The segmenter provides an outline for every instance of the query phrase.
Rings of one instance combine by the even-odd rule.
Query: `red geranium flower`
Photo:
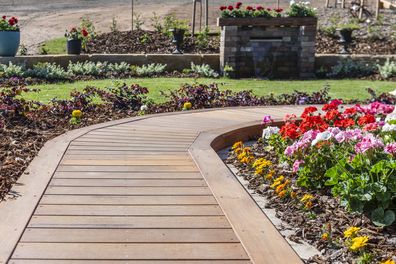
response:
[[[228,8],[225,6],[221,6],[220,9],[222,11],[226,10]]]
[[[12,26],[15,25],[15,21],[12,17],[11,19],[9,19],[8,23],[10,23],[8,24]]]
[[[340,114],[338,110],[331,110],[327,112],[325,116],[325,119],[329,120],[333,120],[337,118],[337,116],[338,118]]]
[[[261,6],[257,6],[256,9],[259,10],[259,11],[265,9]]]
[[[344,114],[349,115],[354,115],[357,111],[355,107],[350,107],[352,108],[346,108],[344,112]]]
[[[237,10],[238,9],[242,6],[242,2],[237,2],[236,5]]]
[[[84,37],[88,36],[88,33],[86,29],[82,29],[81,32]]]
[[[16,22],[14,23],[18,23],[18,19],[16,17],[12,17],[12,19]]]
[[[299,131],[298,133],[298,128],[296,124],[292,123],[287,123],[281,128],[280,133],[284,138],[297,139],[300,135]]]
[[[2,19],[5,20],[6,18],[5,14],[3,17],[2,15]]]
[[[251,11],[252,9],[253,11],[253,7],[251,6],[247,6],[246,9],[247,10]]]
[[[229,5],[228,8],[228,10],[232,11],[234,8],[232,5]]]
[[[278,13],[280,13],[284,10],[282,8],[278,8],[274,10]]]
[[[359,118],[358,123],[360,126],[364,126],[364,125],[376,122],[375,117],[376,116],[369,114],[367,114]]]
[[[267,11],[271,11],[272,9],[271,8],[267,8]]]
[[[304,111],[301,116],[302,118],[306,118],[308,116],[312,113],[316,112],[318,109],[316,107],[312,106],[308,107],[307,106],[304,110]]]

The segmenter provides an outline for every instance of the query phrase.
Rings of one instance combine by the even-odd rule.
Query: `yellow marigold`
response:
[[[369,237],[367,236],[359,236],[352,239],[351,244],[349,248],[354,251],[358,250],[365,247],[366,246],[368,241],[369,241]]]
[[[183,109],[186,110],[190,110],[192,107],[192,103],[188,102],[185,102],[183,105]]]
[[[78,118],[78,119],[82,117],[82,111],[80,110],[73,110],[72,113],[72,117],[74,118]]]
[[[263,168],[261,167],[259,167],[255,169],[255,173],[256,175],[260,175],[263,174]]]
[[[278,178],[274,180],[273,184],[269,187],[274,188],[275,188],[279,185],[282,184],[283,180],[284,180],[284,176],[282,176],[278,177]]]
[[[350,227],[346,230],[344,232],[344,238],[348,238],[355,237],[361,229],[362,228],[351,226],[353,227]]]
[[[281,184],[277,186],[275,190],[275,191],[278,195],[281,191],[283,191],[285,187],[285,184]]]
[[[253,167],[267,167],[272,165],[271,161],[269,161],[263,158],[261,158],[257,159],[253,164]]]
[[[238,161],[239,160],[240,161],[244,158],[246,157],[246,153],[244,152],[243,152],[241,153],[237,156]]]
[[[287,192],[285,191],[287,190],[282,190],[282,191],[278,193],[278,195],[280,198],[284,198],[285,197]]]
[[[328,240],[330,236],[329,233],[325,232],[327,233],[323,233],[321,237],[322,240],[327,241]]]
[[[265,177],[266,180],[270,180],[273,179],[273,175],[270,171],[270,173],[268,173]]]
[[[390,259],[383,261],[379,264],[396,264],[394,260]]]
[[[249,147],[244,147],[243,150],[243,152],[249,153],[251,150],[251,148]]]
[[[237,141],[239,142],[234,143],[232,147],[233,150],[238,149],[242,149],[243,148],[243,144],[242,141]]]
[[[314,196],[310,194],[306,194],[299,200],[303,203],[304,203],[313,199],[314,197]]]

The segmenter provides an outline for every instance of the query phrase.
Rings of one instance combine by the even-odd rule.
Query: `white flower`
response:
[[[144,111],[148,110],[148,106],[147,105],[143,105],[140,107],[140,111]]]
[[[271,138],[269,137],[275,134],[278,134],[280,130],[278,127],[268,127],[263,130],[262,138],[267,139]]]
[[[290,6],[295,4],[296,2],[293,0],[290,1]]]
[[[318,143],[322,141],[324,141],[329,140],[332,136],[332,135],[329,131],[325,131],[323,132],[318,134],[314,140],[312,141],[311,145],[314,146]]]
[[[392,125],[392,124],[387,123],[382,127],[382,131],[385,132],[387,132],[396,131],[396,125]]]

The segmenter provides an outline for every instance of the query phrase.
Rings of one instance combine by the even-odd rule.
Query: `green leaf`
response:
[[[349,199],[349,203],[348,205],[351,210],[355,212],[363,213],[364,205],[364,203],[358,199],[354,198],[350,198],[352,199]]]
[[[395,213],[391,210],[386,210],[385,212],[384,208],[380,207],[371,212],[371,219],[375,225],[380,226],[390,226],[395,220]]]

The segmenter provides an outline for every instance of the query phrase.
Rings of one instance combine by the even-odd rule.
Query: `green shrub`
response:
[[[108,70],[111,72],[118,73],[125,73],[130,71],[130,69],[131,65],[125,62],[122,62],[120,63],[109,64],[108,66]]]
[[[204,49],[208,47],[209,41],[209,29],[208,27],[204,27],[206,28],[202,31],[198,33],[195,43],[198,49]]]
[[[52,80],[62,80],[67,79],[69,78],[69,74],[60,66],[54,63],[50,63],[47,62],[43,63],[38,63],[34,65],[32,69],[28,69],[25,73],[24,75],[28,77],[43,78],[41,79]]]
[[[152,63],[154,64],[150,64],[141,66],[132,66],[131,68],[132,72],[139,76],[145,76],[143,77],[150,76],[151,76],[163,73],[166,70],[164,69],[168,66],[165,64],[159,64]]]
[[[377,67],[380,74],[384,79],[387,79],[391,77],[396,76],[396,62],[394,61],[390,61],[390,59],[388,58],[385,63],[385,64],[381,66],[382,65],[377,64]]]
[[[90,62],[92,61],[78,62],[74,63],[70,61],[67,69],[68,73],[75,76],[82,75],[95,76],[99,76],[103,75],[108,71],[107,68],[108,67],[107,62],[101,63],[103,62]]]
[[[192,62],[191,64],[191,68],[192,72],[204,77],[216,78],[219,77],[219,74],[210,67],[211,66],[207,64],[197,65]]]
[[[336,65],[332,67],[330,73],[327,74],[328,77],[337,78],[351,78],[369,76],[375,73],[375,67],[371,65],[365,64],[361,62],[356,62],[349,58],[344,60],[339,61]]]
[[[11,62],[8,63],[10,64],[0,64],[0,77],[22,77],[24,72],[25,68],[24,66],[14,64]]]

